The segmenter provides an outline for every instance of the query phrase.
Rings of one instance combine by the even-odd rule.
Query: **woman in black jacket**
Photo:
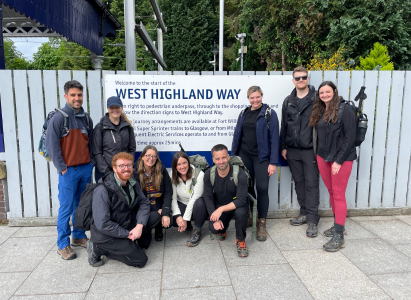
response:
[[[161,222],[155,228],[155,241],[163,241],[163,234],[162,227],[168,228],[170,225],[170,219],[172,196],[173,191],[171,181],[169,174],[159,158],[158,152],[155,146],[147,145],[143,150],[135,166],[136,178],[139,182],[141,189],[148,199],[150,203],[150,211],[157,211],[162,217]]]
[[[338,96],[338,92],[336,87],[332,81],[325,81],[319,86],[314,103],[309,125],[316,128],[318,144],[317,151],[317,160],[320,173],[329,192],[330,196],[330,201],[335,220],[334,226],[324,232],[325,236],[333,238],[323,246],[324,250],[331,252],[335,252],[345,247],[344,236],[344,228],[347,211],[347,207],[345,194],[350,174],[352,169],[353,161],[357,158],[355,146],[356,130],[356,116],[353,110],[347,107],[342,110],[343,106],[346,106],[344,99]],[[316,135],[314,133],[314,143],[316,139]]]
[[[133,128],[131,122],[123,112],[123,104],[119,97],[114,96],[107,99],[107,112],[105,115],[95,127],[93,133],[93,154],[96,160],[95,177],[96,183],[104,175],[111,172],[112,174],[112,159],[117,153],[124,152],[130,153],[134,158],[136,149],[136,143]]]

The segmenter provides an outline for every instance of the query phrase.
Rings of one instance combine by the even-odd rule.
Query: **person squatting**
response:
[[[266,222],[269,203],[268,187],[270,177],[275,175],[280,155],[287,161],[294,181],[300,212],[297,218],[290,220],[292,227],[307,224],[306,237],[313,238],[318,237],[319,177],[320,174],[330,194],[330,202],[334,216],[334,225],[324,232],[324,236],[332,238],[323,247],[325,251],[335,252],[344,247],[345,222],[347,211],[345,193],[353,162],[356,158],[355,142],[356,118],[353,112],[346,108],[339,117],[339,105],[345,101],[338,94],[337,87],[331,81],[324,81],[317,89],[309,84],[308,71],[303,67],[297,67],[293,72],[292,80],[295,87],[283,102],[281,128],[275,111],[262,101],[264,92],[257,86],[250,87],[247,94],[249,104],[240,112],[233,136],[230,156],[227,145],[217,144],[211,150],[213,166],[198,171],[184,151],[175,152],[170,173],[165,168],[154,145],[147,145],[135,163],[136,142],[132,123],[123,112],[123,104],[120,98],[115,96],[107,98],[107,112],[93,129],[93,120],[83,109],[83,86],[75,80],[67,82],[64,86],[66,104],[61,113],[57,113],[50,119],[46,139],[46,149],[59,173],[59,199],[60,205],[57,224],[57,253],[65,260],[76,259],[76,254],[71,246],[87,248],[89,264],[94,267],[101,266],[104,262],[101,256],[120,261],[131,266],[143,268],[148,260],[145,250],[151,245],[153,228],[155,241],[163,241],[163,230],[174,227],[180,232],[188,232],[187,247],[195,247],[201,242],[203,225],[208,221],[208,229],[220,241],[226,240],[230,221],[234,219],[236,245],[238,256],[246,257],[250,254],[246,244],[246,228],[252,225],[252,220],[249,216],[252,206],[249,199],[257,199],[257,240],[262,242],[267,240]],[[76,210],[79,206],[80,198],[91,178],[93,166],[95,167],[95,184],[92,192],[90,240],[86,237],[85,231],[69,225],[70,218],[75,225]]]

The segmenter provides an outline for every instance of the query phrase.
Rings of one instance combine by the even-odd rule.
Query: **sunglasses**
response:
[[[300,81],[300,79],[304,80],[304,81],[308,79],[308,76],[302,76],[298,77],[295,77],[294,80],[296,81]]]

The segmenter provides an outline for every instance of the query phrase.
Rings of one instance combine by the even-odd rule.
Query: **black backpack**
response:
[[[79,205],[75,213],[75,222],[74,227],[81,230],[88,231],[90,230],[90,225],[94,222],[92,212],[93,195],[95,188],[101,185],[104,185],[104,183],[87,183],[85,191],[81,195]],[[113,192],[105,186],[108,192],[110,199],[113,194]]]

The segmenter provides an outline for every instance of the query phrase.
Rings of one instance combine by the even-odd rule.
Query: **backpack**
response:
[[[352,110],[356,117],[356,137],[354,145],[359,147],[365,139],[367,128],[368,120],[367,115],[362,113],[362,101],[367,98],[367,95],[364,93],[365,87],[363,86],[358,94],[355,98],[355,102],[356,101],[360,100],[358,108],[354,105],[356,104],[352,101],[344,101],[339,105],[338,114],[338,123],[341,123],[341,119],[340,116],[342,116],[344,109],[347,108]]]
[[[200,155],[194,155],[189,157],[189,163],[194,166],[194,174],[189,188],[190,194],[191,192],[193,196],[192,189],[195,185],[196,185],[198,176],[201,171],[203,171],[205,173],[210,167],[205,157]]]
[[[56,108],[56,109],[50,112],[46,118],[46,119],[43,126],[38,148],[39,153],[50,163],[51,159],[46,149],[46,136],[49,122],[56,113],[59,112],[63,115],[64,119],[64,121],[62,131],[62,137],[68,136],[69,132],[67,121],[68,116],[65,112],[58,108]]]
[[[268,129],[269,129],[270,123],[271,113],[271,109],[268,105],[265,112],[265,117],[267,124]],[[243,117],[245,113],[250,107],[246,107],[240,114],[241,114],[241,117]]]
[[[233,179],[236,186],[238,185],[238,179],[239,169],[241,168],[246,173],[247,177],[247,186],[249,187],[253,187],[253,181],[250,175],[248,170],[244,164],[240,156],[231,156],[228,162],[231,167],[232,165],[233,169]],[[212,168],[211,166],[210,177],[211,184],[214,188],[216,170],[216,166],[214,165]]]
[[[92,212],[93,194],[95,189],[99,186],[104,185],[104,183],[87,183],[85,191],[81,195],[79,205],[76,210],[75,215],[75,222],[74,227],[81,230],[88,231],[90,230],[90,225],[94,222]],[[106,187],[110,198],[113,194],[112,191]]]

